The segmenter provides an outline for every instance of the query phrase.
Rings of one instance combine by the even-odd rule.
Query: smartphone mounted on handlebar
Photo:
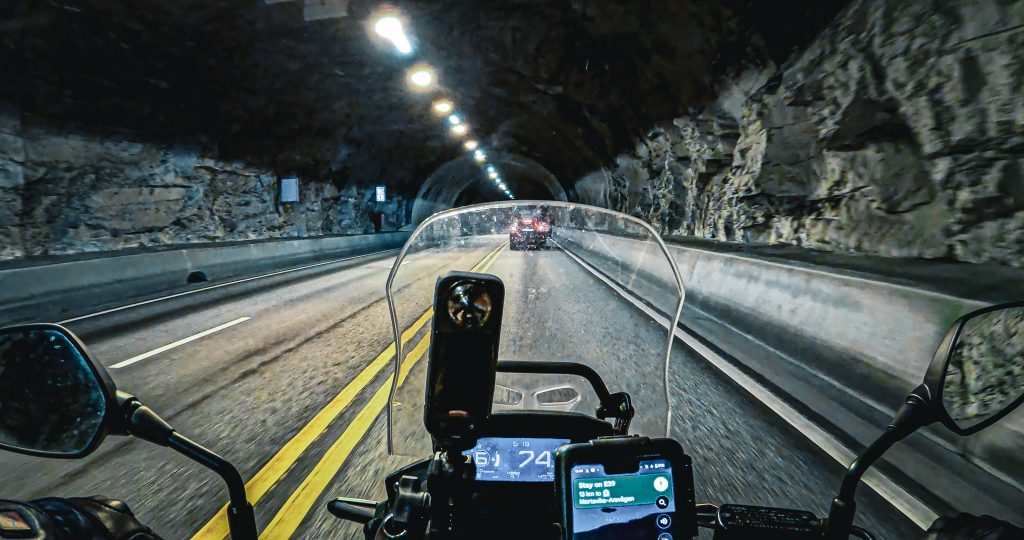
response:
[[[677,442],[671,439],[650,439],[643,436],[599,438],[586,443],[562,446],[556,453],[555,485],[562,512],[563,536],[564,540],[595,540],[608,538],[665,540],[691,538],[697,536],[692,461]]]

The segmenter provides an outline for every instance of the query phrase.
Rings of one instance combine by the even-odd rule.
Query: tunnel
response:
[[[603,0],[9,0],[0,3],[0,508],[0,538],[41,506],[14,502],[92,494],[125,501],[139,521],[161,537],[223,540],[244,520],[262,538],[358,538],[396,512],[396,500],[431,506],[413,525],[469,524],[451,538],[552,538],[574,522],[557,505],[603,520],[644,515],[618,529],[577,531],[581,537],[624,538],[637,526],[652,540],[691,538],[690,499],[709,530],[738,515],[839,528],[847,519],[880,539],[919,538],[937,519],[965,512],[1024,524],[1024,408],[1024,341],[1024,0],[698,0],[658,2]],[[559,447],[639,434],[686,454],[586,463],[560,471]],[[558,472],[603,489],[577,488],[573,500],[552,500]],[[902,437],[854,482],[869,458],[898,435]],[[71,390],[86,389],[70,416]],[[612,489],[636,481],[636,494]]]
[[[412,207],[412,222],[419,223],[431,215],[441,210],[494,200],[502,195],[486,179],[481,177],[479,164],[470,156],[464,156],[444,164],[428,176],[420,188]],[[505,181],[521,199],[567,201],[567,196],[564,188],[551,172],[535,161],[520,155],[500,153],[492,155],[490,160],[504,171]]]

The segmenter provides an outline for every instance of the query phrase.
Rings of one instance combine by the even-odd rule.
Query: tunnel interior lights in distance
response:
[[[434,111],[439,114],[447,114],[451,112],[454,108],[454,104],[449,100],[445,99],[441,99],[434,102],[432,106]]]
[[[413,48],[408,38],[405,33],[402,22],[397,16],[391,15],[386,15],[379,18],[374,26],[374,31],[380,36],[390,41],[401,54],[406,55],[412,53]]]
[[[407,79],[410,87],[413,91],[420,92],[428,91],[433,88],[436,82],[436,77],[434,71],[431,67],[424,65],[418,65],[408,70]]]
[[[373,28],[376,34],[392,43],[400,54],[407,55],[413,52],[413,47],[406,33],[402,18],[392,12],[386,12],[376,18]],[[431,92],[437,85],[437,76],[433,68],[425,63],[421,62],[408,69],[406,73],[406,80],[410,90],[417,93]],[[454,113],[455,105],[449,98],[439,96],[431,104],[432,111],[436,114],[447,118],[453,137],[467,136],[469,129],[463,117]],[[482,164],[487,163],[487,156],[476,140],[468,140],[463,143],[465,150],[473,153],[473,157],[476,162]],[[497,187],[503,191],[510,199],[515,199],[493,165],[487,165],[485,169],[489,178],[495,181]]]

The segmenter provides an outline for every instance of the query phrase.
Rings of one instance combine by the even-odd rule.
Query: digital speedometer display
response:
[[[552,482],[554,478],[554,452],[559,447],[570,443],[569,439],[539,438],[480,438],[475,447],[464,454],[472,458],[476,467],[476,481],[534,482]]]

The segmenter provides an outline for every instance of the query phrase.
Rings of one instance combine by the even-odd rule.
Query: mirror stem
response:
[[[236,468],[229,462],[218,455],[175,431],[170,425],[149,408],[143,405],[135,398],[122,392],[118,392],[118,400],[125,415],[127,426],[127,433],[152,443],[170,448],[217,473],[225,482],[228,489],[230,501],[227,514],[232,540],[257,540],[258,536],[253,508],[247,499],[244,482]]]
[[[258,536],[253,508],[246,498],[245,485],[237,469],[230,463],[215,453],[196,443],[176,432],[172,432],[167,441],[168,446],[185,456],[216,472],[225,482],[228,489],[230,501],[227,513],[232,540],[257,540]]]
[[[850,466],[843,480],[839,494],[832,502],[828,519],[827,538],[831,540],[848,540],[856,511],[855,494],[864,473],[887,451],[895,444],[921,427],[930,423],[934,420],[930,405],[930,394],[926,386],[921,385],[908,395],[905,402],[897,412],[885,432],[869,446],[863,452]]]

